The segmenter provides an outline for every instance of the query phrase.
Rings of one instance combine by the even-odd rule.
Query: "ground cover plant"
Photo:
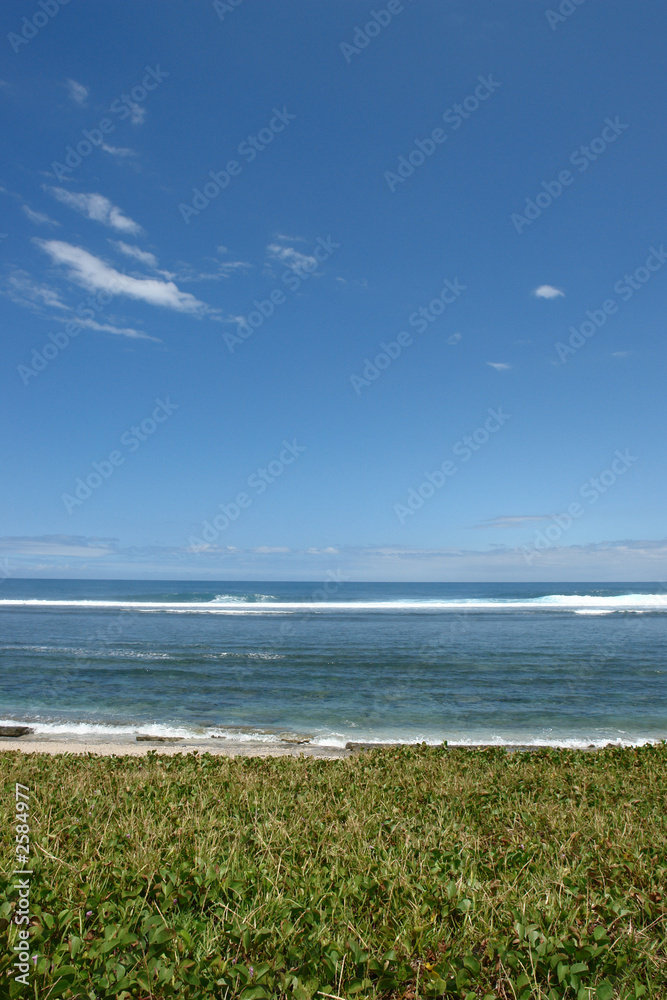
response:
[[[295,998],[404,998],[632,1000],[667,997],[666,887],[667,857],[667,745],[634,749],[516,752],[416,747],[364,752],[346,759],[212,757],[208,755],[125,757],[0,754],[3,795],[0,991],[4,997],[75,998]],[[17,940],[14,859],[16,781],[30,789],[30,985],[16,984],[12,968]]]

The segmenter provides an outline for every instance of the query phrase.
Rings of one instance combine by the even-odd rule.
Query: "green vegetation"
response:
[[[667,997],[667,780],[667,744],[651,747],[584,752],[544,750],[528,753],[419,747],[381,750],[332,761],[305,758],[229,758],[206,755],[125,757],[0,754],[3,821],[0,992],[7,997],[80,998],[308,998],[327,994],[345,998],[411,998],[632,1000]],[[14,982],[14,868],[14,784],[29,785],[32,851],[30,987]]]

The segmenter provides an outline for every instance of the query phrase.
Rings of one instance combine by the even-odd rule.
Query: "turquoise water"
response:
[[[340,746],[349,740],[364,741],[535,743],[580,745],[667,739],[667,594],[657,584],[352,584],[163,582],[5,580],[0,595],[0,716],[4,722],[23,721],[42,733],[147,733],[278,742],[285,732],[322,745]]]

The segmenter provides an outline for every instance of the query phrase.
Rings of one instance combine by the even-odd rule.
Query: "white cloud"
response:
[[[306,238],[297,236],[291,236],[284,234],[280,233],[276,233],[274,238],[283,242],[293,243],[296,242],[307,242]]]
[[[233,314],[226,317],[219,315],[211,315],[211,319],[224,324],[238,324],[247,322],[247,318],[242,315],[233,315]]]
[[[113,205],[109,199],[100,194],[78,194],[61,188],[45,186],[48,191],[59,201],[90,219],[120,231],[135,234],[141,232],[141,227],[135,222],[123,214],[121,209]]]
[[[238,553],[243,551],[234,546],[219,546],[208,543],[203,543],[198,545],[187,546],[183,551],[189,553],[205,553],[219,555],[227,555],[231,553]]]
[[[238,270],[245,270],[252,269],[253,265],[247,262],[239,261],[232,261],[220,264],[220,269],[226,276],[228,272],[232,273]]]
[[[638,539],[571,546],[556,546],[544,550],[531,565],[527,565],[524,548],[503,546],[481,549],[446,548],[428,549],[395,545],[341,548],[335,557],[337,567],[346,580],[431,581],[441,583],[445,581],[552,581],[555,588],[564,580],[587,583],[592,581],[662,580],[667,572],[667,539],[649,540]],[[62,568],[65,578],[99,578],[103,573],[114,579],[173,578],[220,581],[220,574],[237,574],[234,578],[257,579],[257,572],[264,580],[322,580],[321,573],[314,569],[313,555],[304,550],[278,551],[261,551],[218,545],[120,547],[114,539],[67,536],[0,537],[0,553],[8,555],[5,564],[13,576],[53,575],[54,566],[38,561],[39,557],[73,556]],[[654,592],[664,591],[658,583]]]
[[[86,105],[90,90],[83,85],[71,79],[66,80],[70,98],[77,104],[82,107]]]
[[[173,274],[163,271],[159,272],[168,277],[176,277],[182,282],[218,281],[229,278],[233,273],[241,273],[253,268],[252,264],[242,261],[221,262],[215,258],[204,258],[208,261],[213,261],[217,270],[207,271],[196,270],[192,265],[182,261],[176,262],[177,273]]]
[[[120,159],[125,159],[135,157],[138,155],[136,151],[128,147],[116,147],[103,143],[102,145],[102,149],[111,155]]]
[[[277,547],[261,546],[250,549],[250,551],[255,553],[264,554],[272,554],[289,553],[290,549],[286,547]]]
[[[541,285],[534,290],[532,294],[538,298],[551,299],[564,296],[565,293],[561,290],[550,285]]]
[[[0,538],[0,551],[8,552],[15,556],[53,556],[100,557],[112,554],[115,550],[105,540],[91,539],[75,536],[47,536],[7,536]]]
[[[339,550],[333,547],[328,547],[321,549],[315,547],[311,547],[306,550],[308,554],[316,555],[327,554],[339,554]]]
[[[6,295],[17,304],[38,311],[44,306],[64,310],[69,309],[62,301],[57,290],[47,285],[35,282],[26,271],[16,270],[7,278]]]
[[[318,265],[318,261],[314,256],[303,254],[292,247],[284,247],[274,243],[267,246],[267,254],[270,260],[280,263],[287,266],[296,271],[305,269],[312,272]]]
[[[126,243],[122,241],[109,240],[112,246],[124,254],[137,260],[145,265],[157,270],[158,261],[154,254],[142,250],[138,247]]]
[[[617,352],[612,352],[612,357],[624,358],[629,356],[633,353],[630,351],[615,351]]]
[[[457,343],[462,339],[462,335],[460,332],[456,332],[447,338],[447,344],[453,345]]]
[[[553,515],[514,515],[512,516],[501,516],[495,517],[474,526],[477,528],[510,528],[522,525],[531,522],[540,522],[548,519]]]
[[[52,219],[47,215],[33,210],[27,205],[23,204],[22,209],[29,220],[36,224],[46,224],[54,226],[60,226],[60,223]]]
[[[140,125],[144,122],[147,112],[145,106],[135,104],[131,104],[130,123],[134,125]]]
[[[487,365],[492,367],[498,371],[502,371],[511,369],[513,367],[509,363],[499,362],[486,362]]]
[[[76,322],[81,326],[101,332],[106,332],[124,336],[134,339],[147,339],[159,343],[163,343],[160,339],[149,335],[145,333],[129,327],[118,327],[110,323],[100,323],[93,319],[88,318],[82,319],[77,318]]]
[[[183,292],[171,281],[166,282],[153,278],[136,278],[123,274],[82,248],[60,241],[35,239],[36,243],[50,256],[54,263],[69,266],[69,279],[90,291],[107,291],[114,295],[119,295],[181,312],[200,315],[209,311],[207,306],[188,293]]]

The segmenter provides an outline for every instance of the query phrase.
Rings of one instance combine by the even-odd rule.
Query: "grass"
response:
[[[207,755],[120,757],[1,754],[4,870],[0,927],[7,940],[0,963],[0,989],[9,997],[70,998],[295,998],[411,998],[632,1000],[667,997],[666,889],[667,857],[667,744],[636,749],[608,749],[595,753],[549,750],[526,753],[417,747],[380,750],[330,762],[308,758],[227,758]],[[11,965],[17,930],[13,923],[14,782],[29,786],[32,863],[30,987],[14,983]]]

